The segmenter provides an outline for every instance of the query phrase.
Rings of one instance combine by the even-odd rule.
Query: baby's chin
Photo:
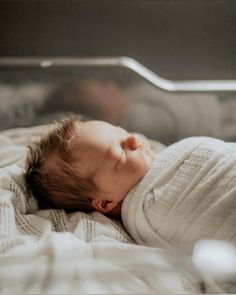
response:
[[[143,158],[143,160],[146,166],[147,170],[150,168],[153,162],[155,157],[155,153],[152,150],[150,146],[146,141],[144,144],[140,146],[140,148]]]
[[[140,154],[139,161],[136,162],[135,173],[137,176],[137,183],[143,178],[148,171],[150,167],[151,167],[155,157],[155,155],[153,152],[153,151],[148,152],[146,151],[140,151]]]

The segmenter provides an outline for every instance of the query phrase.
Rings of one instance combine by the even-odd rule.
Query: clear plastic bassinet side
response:
[[[0,98],[1,106],[0,119],[1,129],[20,127],[26,127],[49,123],[57,119],[73,114],[80,114],[86,119],[95,119],[104,120],[116,125],[120,125],[129,130],[142,133],[152,139],[168,144],[187,136],[204,135],[233,140],[236,136],[235,126],[236,120],[236,101],[235,97],[236,85],[236,80],[186,81],[170,81],[155,74],[135,60],[126,57],[88,58],[70,58],[60,57],[56,58],[28,57],[10,58],[0,58]]]

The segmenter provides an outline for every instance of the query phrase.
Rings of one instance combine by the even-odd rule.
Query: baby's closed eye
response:
[[[117,167],[123,156],[125,151],[124,150],[123,148],[121,151],[121,153],[118,159],[116,160],[114,168],[118,168]]]

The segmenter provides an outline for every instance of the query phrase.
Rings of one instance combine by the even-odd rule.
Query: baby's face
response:
[[[89,121],[81,124],[78,133],[75,139],[75,158],[78,159],[78,167],[83,175],[93,175],[94,182],[99,194],[94,199],[93,205],[99,212],[107,213],[117,209],[128,192],[146,173],[153,161],[154,155],[147,142],[128,132],[121,128],[102,121]],[[80,167],[83,167],[82,172]]]

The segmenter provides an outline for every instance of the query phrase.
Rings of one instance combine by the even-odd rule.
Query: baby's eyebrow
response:
[[[120,133],[124,134],[128,134],[128,132],[126,130],[119,126],[117,126],[117,128],[119,132]]]

